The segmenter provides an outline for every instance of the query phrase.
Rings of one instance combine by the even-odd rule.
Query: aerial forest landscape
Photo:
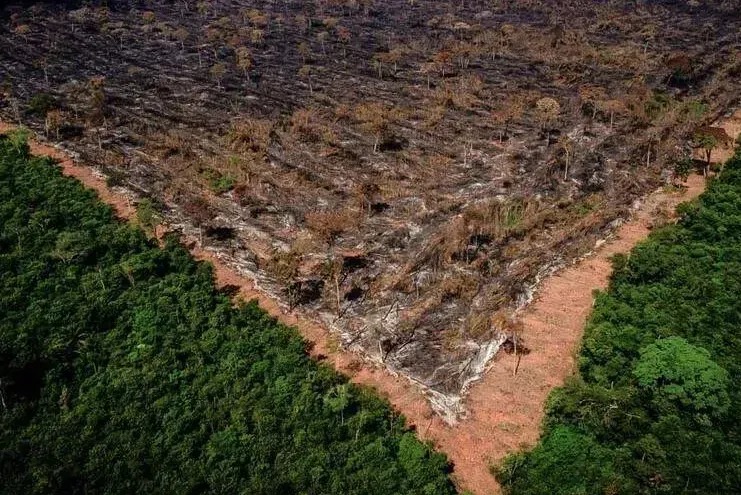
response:
[[[104,0],[43,2],[8,0],[0,9],[0,494],[141,493],[206,494],[737,494],[741,491],[741,286],[741,2],[737,0],[537,0]]]

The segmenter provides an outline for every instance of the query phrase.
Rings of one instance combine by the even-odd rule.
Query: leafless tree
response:
[[[302,42],[298,45],[297,50],[302,59],[302,64],[306,64],[311,55],[311,50],[308,44],[304,42]]]
[[[237,67],[243,72],[244,77],[247,77],[249,71],[252,66],[252,55],[249,49],[243,46],[242,46],[235,49],[236,63]]]
[[[184,51],[184,42],[189,38],[189,34],[188,30],[184,27],[180,27],[173,32],[173,37],[180,43],[181,51]]]
[[[349,42],[351,38],[351,33],[347,27],[341,26],[337,26],[337,36],[339,40],[343,47],[343,57],[346,57],[346,49]]]
[[[306,80],[310,90],[310,94],[313,94],[312,80],[311,75],[311,67],[308,65],[304,65],[300,68],[298,73],[299,77]]]
[[[560,104],[554,99],[550,97],[543,97],[537,101],[535,106],[538,120],[541,124],[541,128],[546,131],[547,143],[550,144],[550,133],[553,125],[560,115]]]
[[[563,179],[564,181],[568,179],[568,175],[571,163],[573,159],[573,155],[575,146],[575,142],[570,138],[565,135],[559,139],[558,144],[559,150],[563,153],[564,163],[564,174]]]
[[[53,132],[56,138],[59,139],[59,132],[64,122],[64,117],[61,111],[55,109],[47,112],[45,118],[45,133],[47,137]]]
[[[213,65],[210,69],[210,73],[213,79],[216,80],[218,89],[221,89],[221,83],[226,72],[226,68],[225,64],[219,62]]]

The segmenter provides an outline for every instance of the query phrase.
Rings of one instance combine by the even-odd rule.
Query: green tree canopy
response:
[[[706,349],[689,344],[684,338],[674,336],[658,340],[640,351],[640,357],[634,369],[634,374],[640,386],[649,389],[655,397],[655,401],[662,410],[668,406],[693,410],[699,415],[717,416],[727,411],[730,401],[728,393],[729,379],[728,372],[711,360],[710,353]]]

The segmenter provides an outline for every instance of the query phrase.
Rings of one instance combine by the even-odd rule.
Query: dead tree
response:
[[[543,97],[537,101],[535,106],[538,120],[540,123],[541,127],[546,133],[547,141],[547,145],[550,145],[550,134],[553,125],[560,115],[560,104],[554,99],[550,97]]]
[[[235,50],[236,62],[237,67],[242,70],[244,77],[247,77],[249,71],[252,66],[252,55],[249,49],[243,46],[240,46]]]

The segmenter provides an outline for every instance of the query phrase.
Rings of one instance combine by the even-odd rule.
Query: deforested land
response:
[[[272,2],[240,0],[27,4],[6,7],[0,25],[0,116],[32,127],[107,174],[109,182],[149,201],[165,223],[223,256],[284,306],[324,322],[341,346],[410,379],[427,393],[436,411],[452,421],[465,412],[461,397],[502,345],[510,349],[521,337],[516,315],[543,276],[586,253],[627,215],[633,202],[691,163],[694,151],[730,145],[710,124],[738,101],[739,50],[737,2],[639,2],[423,1]]]

